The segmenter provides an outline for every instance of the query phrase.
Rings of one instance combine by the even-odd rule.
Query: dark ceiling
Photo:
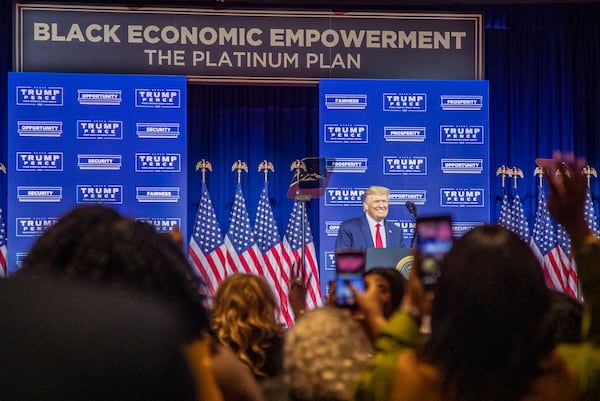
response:
[[[596,3],[600,0],[454,0],[450,1],[446,0],[173,0],[134,0],[120,1],[116,0],[110,1],[62,0],[64,1],[46,1],[69,3],[122,4],[139,7],[144,6],[158,6],[187,7],[191,6],[228,7],[259,7],[282,8],[337,9],[375,9],[382,8],[389,9],[429,7],[453,7],[487,5],[515,5],[538,4]]]

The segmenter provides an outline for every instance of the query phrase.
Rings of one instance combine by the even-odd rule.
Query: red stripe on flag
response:
[[[222,247],[218,247],[208,255],[204,255],[194,240],[190,240],[189,255],[192,265],[201,276],[209,288],[211,295],[213,295],[223,278],[221,272],[225,273],[224,256]]]
[[[4,278],[8,276],[7,267],[7,247],[8,246],[4,245],[0,247],[0,277]]]
[[[254,273],[264,278],[264,272],[262,267],[263,261],[262,253],[259,249],[257,245],[252,246],[243,253],[249,257],[248,263],[250,268],[254,271]]]
[[[274,288],[278,301],[283,319],[287,326],[290,327],[293,323],[293,319],[289,311],[288,295],[282,285],[281,275],[276,274],[278,269],[281,274],[282,266],[282,258],[278,251],[278,244],[277,244],[263,255],[264,260],[269,274],[268,279]]]
[[[563,275],[564,270],[561,263],[560,252],[560,248],[557,246],[548,252],[547,257],[547,263],[546,263],[554,288],[560,291],[564,291],[565,287],[565,278]]]

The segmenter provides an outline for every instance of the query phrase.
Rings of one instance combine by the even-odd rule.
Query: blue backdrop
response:
[[[548,157],[554,149],[571,150],[588,157],[592,166],[600,167],[600,46],[600,3],[583,3],[564,5],[548,5],[443,6],[443,11],[483,11],[485,22],[485,79],[489,81],[490,119],[490,166],[492,170],[501,165],[521,167],[525,176],[518,186],[531,225],[535,209],[536,181],[533,174],[535,156]],[[215,168],[207,180],[222,228],[225,228],[235,189],[235,174],[231,173],[231,164],[239,158],[247,162],[252,170],[241,178],[253,218],[264,177],[256,171],[259,162],[265,158],[275,162],[276,173],[271,175],[270,192],[279,226],[285,226],[293,203],[285,197],[291,177],[289,166],[293,160],[307,156],[318,156],[318,88],[312,87],[189,85],[188,90],[188,167],[188,215],[194,215],[200,195],[200,173],[194,173],[195,162],[203,158],[210,160]],[[7,73],[12,67],[11,2],[2,2],[0,10],[0,88],[7,88]],[[502,191],[499,178],[492,176],[489,197],[492,220],[498,216]],[[0,99],[0,127],[7,127],[7,98],[3,95]],[[316,228],[316,204],[314,200],[308,205],[312,226]],[[6,135],[2,135],[0,151],[6,165]],[[592,193],[597,196],[600,186],[597,179],[592,179]],[[0,188],[6,189],[6,176],[0,173]]]
[[[176,223],[186,235],[187,175],[186,81],[184,77],[166,77],[131,75],[64,74],[50,73],[12,73],[9,80],[8,207],[8,272],[14,271],[19,259],[25,256],[30,246],[45,228],[74,206],[88,204],[104,204],[112,206],[124,214],[149,223],[162,232],[169,231]]]
[[[490,221],[489,192],[489,141],[487,81],[332,80],[321,80],[320,85],[320,154],[330,175],[328,188],[320,199],[319,226],[321,245],[320,257],[322,280],[333,279],[335,241],[341,221],[362,215],[362,194],[371,185],[382,185],[390,188],[390,205],[388,219],[402,226],[406,246],[409,246],[414,230],[414,219],[405,207],[407,200],[414,203],[420,215],[451,214],[455,231],[459,236],[473,227]]]

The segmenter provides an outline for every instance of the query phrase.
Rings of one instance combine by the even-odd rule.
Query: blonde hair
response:
[[[363,203],[366,202],[368,196],[371,195],[384,195],[389,197],[390,190],[386,187],[382,186],[377,186],[373,185],[375,186],[371,186],[364,192],[363,197]]]
[[[212,328],[220,342],[230,348],[237,354],[241,361],[247,365],[256,376],[266,376],[262,369],[266,359],[266,352],[273,339],[283,337],[283,328],[277,321],[275,317],[278,307],[273,294],[267,282],[261,277],[255,275],[241,274],[233,274],[222,281],[214,297],[212,320]]]

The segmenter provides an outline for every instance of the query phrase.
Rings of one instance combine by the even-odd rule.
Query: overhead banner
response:
[[[8,272],[14,272],[38,236],[75,205],[101,204],[115,208],[125,215],[152,224],[158,232],[169,232],[175,224],[181,228],[184,239],[187,225],[186,82],[184,77],[39,73],[9,73],[8,166]]]
[[[321,282],[325,283],[334,277],[334,250],[340,224],[344,220],[363,215],[363,194],[370,185],[380,185],[390,188],[389,210],[388,219],[402,229],[406,248],[411,245],[415,227],[415,216],[407,209],[408,204],[420,216],[444,214],[452,215],[454,234],[459,237],[474,227],[490,222],[489,119],[488,81],[430,81],[322,80],[319,85],[321,130],[320,153],[330,174],[328,185],[319,201]]]
[[[29,71],[185,75],[192,81],[314,83],[321,78],[422,79],[474,80],[483,76],[482,14],[436,13],[361,13],[225,10],[99,6],[17,4],[15,8],[15,71]]]

